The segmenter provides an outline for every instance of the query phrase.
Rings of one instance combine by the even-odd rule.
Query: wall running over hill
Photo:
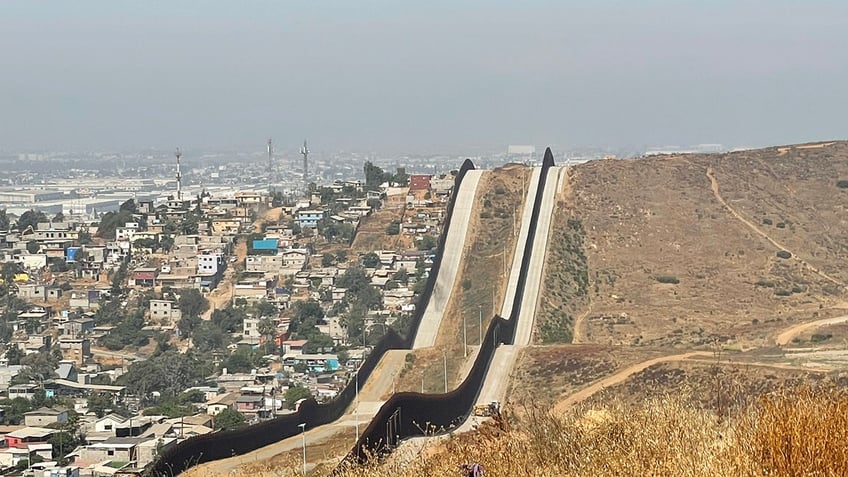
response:
[[[496,348],[500,344],[510,344],[513,339],[523,297],[544,188],[549,170],[554,164],[552,153],[547,149],[543,163],[530,222],[530,227],[524,247],[518,284],[511,315],[508,320],[495,316],[487,329],[484,340],[468,376],[456,389],[448,393],[431,395],[411,392],[395,393],[382,407],[361,436],[356,445],[339,467],[339,472],[348,466],[363,462],[371,455],[380,455],[390,450],[402,439],[417,436],[436,434],[446,432],[459,425],[469,414],[483,383]]]
[[[218,432],[189,438],[163,453],[145,472],[145,476],[168,477],[177,475],[195,465],[247,453],[301,433],[299,424],[305,423],[308,430],[339,419],[356,397],[355,380],[351,380],[335,399],[321,405],[312,399],[302,402],[297,412],[234,431]],[[436,251],[436,256],[430,270],[426,286],[420,297],[405,337],[390,329],[376,345],[360,367],[358,380],[360,385],[366,381],[385,353],[391,349],[410,349],[435,285],[443,254],[458,191],[467,172],[475,168],[471,160],[465,160],[457,174],[452,195],[446,208],[445,222]]]

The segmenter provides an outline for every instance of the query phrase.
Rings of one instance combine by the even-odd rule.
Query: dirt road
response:
[[[777,336],[776,343],[779,346],[783,346],[788,344],[796,337],[805,332],[824,326],[841,323],[848,321],[848,315],[823,319],[810,322],[799,324],[788,328]]]
[[[234,252],[237,259],[236,263],[229,263],[220,284],[206,297],[210,305],[208,310],[202,315],[202,319],[209,320],[214,310],[224,308],[229,304],[232,298],[232,283],[236,265],[243,263],[247,254],[247,245],[242,241],[236,245]]]
[[[594,382],[593,384],[569,396],[565,399],[557,403],[553,410],[557,414],[562,414],[568,411],[575,405],[585,400],[606,388],[614,386],[623,382],[631,376],[651,366],[661,363],[681,361],[697,356],[703,357],[714,355],[710,352],[700,351],[695,351],[682,354],[660,357],[632,365],[607,377]]]
[[[832,277],[800,258],[796,253],[777,241],[767,234],[753,223],[745,218],[726,202],[720,193],[718,182],[714,175],[712,168],[708,166],[706,174],[711,184],[711,189],[717,201],[723,205],[731,214],[735,218],[740,221],[758,235],[780,250],[784,250],[790,252],[793,259],[812,272],[833,283],[843,288],[846,288],[846,284]]]

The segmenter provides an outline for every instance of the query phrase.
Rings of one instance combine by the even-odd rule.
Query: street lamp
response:
[[[303,468],[302,473],[305,477],[306,473],[307,462],[306,459],[306,450],[305,433],[305,429],[306,423],[301,423],[297,426],[300,427],[302,432],[302,446],[303,464]]]
[[[359,428],[358,415],[359,397],[358,374],[358,370],[355,374],[355,381],[356,403],[354,409],[355,426],[356,434],[355,432],[356,442],[358,442],[359,438]]]

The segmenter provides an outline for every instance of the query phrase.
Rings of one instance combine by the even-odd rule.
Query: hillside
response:
[[[792,323],[839,314],[833,307],[845,299],[845,283],[848,279],[848,221],[844,218],[848,190],[838,187],[838,181],[848,179],[848,143],[830,143],[826,145],[775,148],[718,155],[690,155],[621,161],[607,160],[582,164],[570,170],[570,181],[558,205],[548,261],[539,337],[544,341],[576,342],[685,348],[720,343],[746,348],[770,344],[774,333]]]
[[[687,390],[691,403],[716,414],[744,408],[762,394],[807,381],[838,389],[846,385],[848,300],[848,239],[848,142],[830,142],[710,155],[688,155],[597,161],[572,167],[559,198],[546,261],[544,288],[537,319],[537,346],[526,350],[513,380],[510,401],[523,402],[540,397],[560,413],[582,403],[594,408],[612,400],[639,406],[646,397]],[[539,383],[547,383],[550,392],[529,394]]]

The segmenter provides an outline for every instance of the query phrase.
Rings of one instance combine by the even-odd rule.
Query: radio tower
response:
[[[310,151],[307,146],[307,142],[305,139],[300,152],[303,156],[303,173],[304,193],[308,193],[308,155]]]
[[[181,188],[181,174],[180,165],[181,151],[179,147],[177,147],[175,152],[177,168],[176,170],[176,174],[177,192],[176,197],[177,201],[182,201]]]
[[[269,138],[267,144],[267,149],[269,165],[268,174],[269,174],[268,179],[268,191],[271,195],[271,189],[272,183],[274,179],[273,170],[273,161],[272,154],[273,150],[272,145],[272,140],[273,139]]]

